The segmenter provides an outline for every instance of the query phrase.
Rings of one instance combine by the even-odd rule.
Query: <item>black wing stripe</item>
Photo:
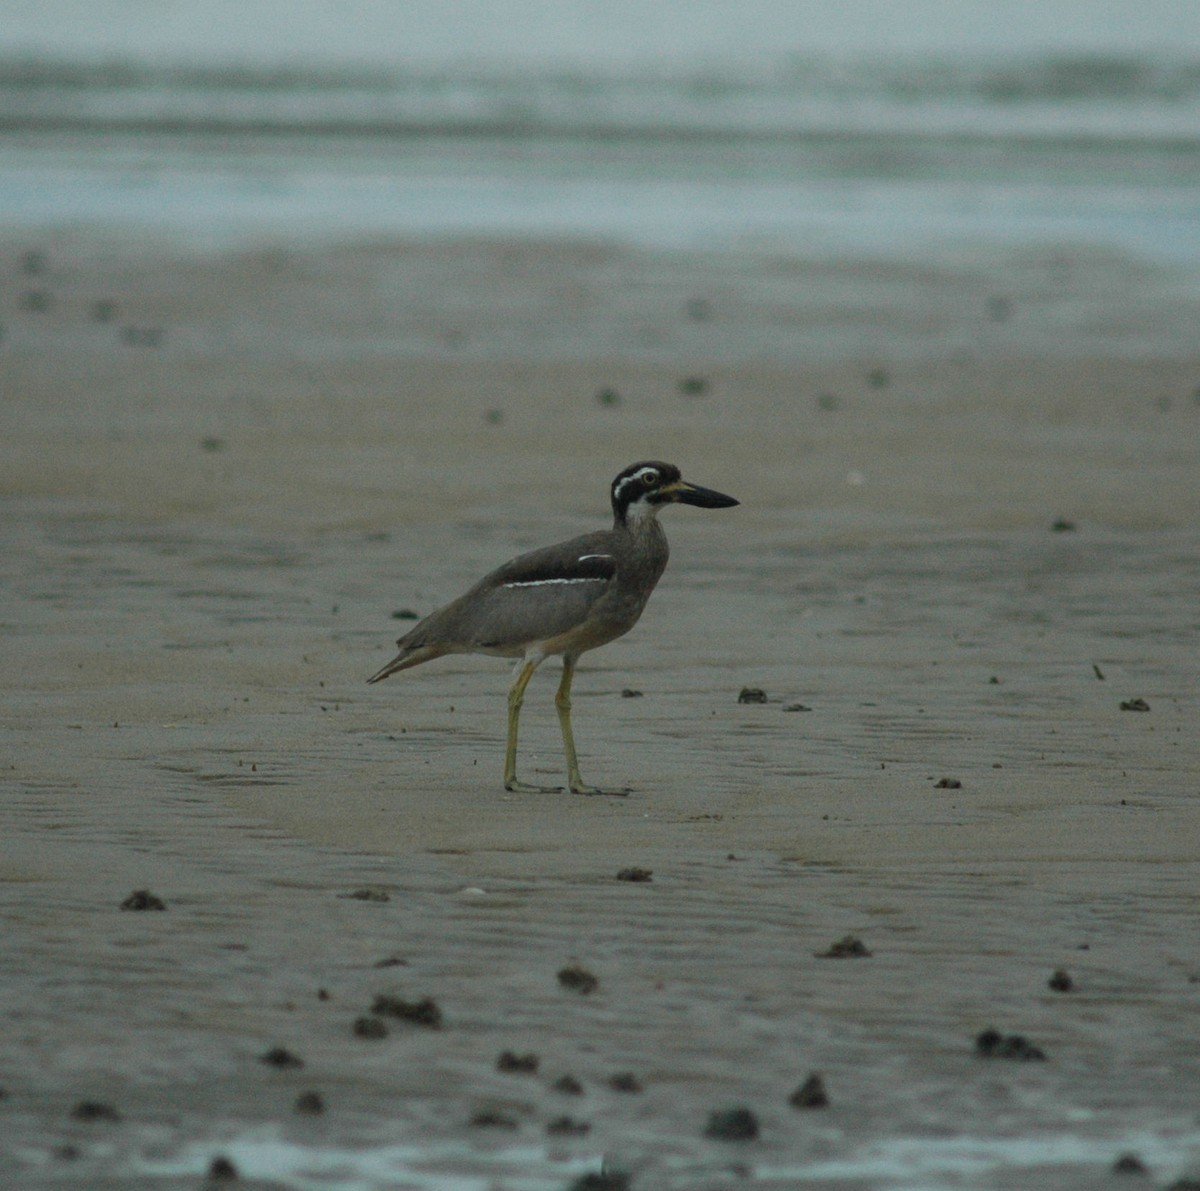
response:
[[[616,561],[611,555],[600,553],[583,553],[579,555],[555,559],[537,558],[515,560],[496,577],[500,585],[526,585],[538,583],[592,581],[607,581],[612,579],[616,572]]]

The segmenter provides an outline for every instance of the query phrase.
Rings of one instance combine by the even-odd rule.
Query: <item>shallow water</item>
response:
[[[718,1185],[736,1172],[739,1186],[768,1189],[817,1186],[831,1190],[870,1187],[885,1191],[949,1191],[976,1186],[1022,1186],[1025,1179],[1050,1180],[1062,1188],[1108,1185],[1115,1157],[1136,1153],[1149,1169],[1167,1171],[1187,1169],[1200,1153],[1200,1134],[1183,1118],[1176,1129],[1129,1131],[1116,1137],[1089,1137],[1085,1129],[1002,1139],[977,1137],[896,1137],[871,1143],[840,1159],[793,1163],[757,1162],[734,1146],[728,1160],[616,1163],[600,1155],[568,1157],[528,1144],[486,1152],[461,1144],[438,1147],[392,1146],[371,1150],[309,1148],[259,1134],[232,1139],[219,1148],[246,1178],[282,1181],[297,1191],[373,1191],[383,1185],[420,1191],[560,1191],[587,1173],[624,1171],[632,1176],[633,1184],[678,1191]],[[212,1146],[197,1146],[170,1161],[137,1163],[130,1168],[131,1176],[200,1176],[207,1170],[213,1154]]]
[[[568,16],[532,3],[453,16],[360,6],[318,40],[335,7],[314,5],[307,21],[292,20],[288,5],[236,5],[225,22],[137,17],[137,4],[98,18],[91,5],[60,4],[64,37],[47,38],[45,13],[16,14],[0,66],[0,218],[13,229],[79,225],[157,229],[200,247],[297,236],[333,240],[350,235],[575,237],[661,248],[724,248],[915,259],[949,248],[1088,246],[1128,253],[1200,273],[1200,64],[1186,48],[1195,16],[1169,4],[1076,17],[1078,6],[988,7],[992,20],[959,21],[957,5],[929,5],[926,26],[908,5],[902,21],[883,5],[856,20],[806,11],[794,24],[772,8],[749,14],[713,3],[699,19],[691,6]],[[514,56],[508,26],[531,30]],[[227,41],[240,26],[249,34],[235,47]]]

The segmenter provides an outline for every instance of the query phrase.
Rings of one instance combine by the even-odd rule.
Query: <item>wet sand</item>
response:
[[[1136,1149],[1160,1186],[1200,1165],[1196,857],[1200,828],[1197,643],[1200,302],[1171,276],[1086,251],[955,257],[918,265],[643,254],[593,244],[383,243],[190,255],[169,244],[66,233],[2,244],[0,613],[4,622],[0,848],[8,1026],[0,1040],[0,1171],[9,1186],[196,1186],[214,1155],[230,1153],[248,1184],[300,1186],[294,1161],[245,1144],[269,1136],[322,1153],[399,1147],[389,1185],[568,1186],[606,1155],[642,1188],[765,1186],[1105,1185],[1118,1154]],[[669,510],[673,562],[636,630],[581,663],[574,713],[585,778],[634,788],[628,799],[506,794],[500,786],[507,666],[484,658],[446,659],[367,688],[411,611],[427,612],[514,552],[606,524],[607,483],[625,463],[661,456],[744,503],[734,511]],[[550,664],[531,684],[523,719],[523,776],[558,781],[561,762]],[[384,1038],[354,1032],[380,994],[437,1004],[441,1028],[384,1017]],[[974,1040],[987,1027],[1028,1038],[1046,1061],[980,1058]],[[740,1143],[704,1135],[713,1112],[751,1108],[760,1136]],[[963,1174],[938,1148],[954,1140],[1011,1148]],[[796,1110],[787,1099],[814,1070],[824,1077],[829,1107]],[[928,1181],[907,1184],[893,1169],[907,1141],[923,1152]],[[556,978],[572,962],[599,980],[586,995]],[[140,888],[162,898],[166,912],[119,909]],[[112,1106],[120,1120],[72,1116],[80,1101]],[[820,957],[850,934],[870,955]],[[535,1072],[496,1062],[504,1052],[538,1057]],[[320,1093],[323,1113],[294,1111],[305,1091]],[[262,1063],[279,1046],[304,1066]]]

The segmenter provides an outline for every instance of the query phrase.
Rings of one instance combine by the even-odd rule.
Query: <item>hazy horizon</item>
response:
[[[8,0],[0,30],[0,55],[71,58],[122,57],[153,61],[183,60],[420,62],[460,60],[608,65],[648,63],[713,62],[736,56],[1025,53],[1172,54],[1200,52],[1200,6],[1192,0],[1092,0],[906,0],[846,0],[836,8],[811,0],[781,6],[774,0],[689,0],[682,4],[636,0],[564,3],[560,0],[463,0],[450,7],[432,0],[287,0],[212,0],[204,6],[173,0]]]

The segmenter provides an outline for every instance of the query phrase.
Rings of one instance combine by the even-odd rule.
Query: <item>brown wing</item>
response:
[[[592,534],[528,553],[503,565],[437,615],[437,622],[428,627],[441,639],[453,638],[459,647],[519,653],[530,644],[559,636],[583,622],[594,604],[609,590],[618,570],[616,560]]]
[[[462,596],[427,616],[396,642],[401,654],[380,673],[380,677],[445,653],[487,651],[520,655],[528,645],[561,635],[584,621],[595,602],[609,590],[618,570],[616,560],[606,549],[607,533],[586,535],[516,557],[487,575]]]

